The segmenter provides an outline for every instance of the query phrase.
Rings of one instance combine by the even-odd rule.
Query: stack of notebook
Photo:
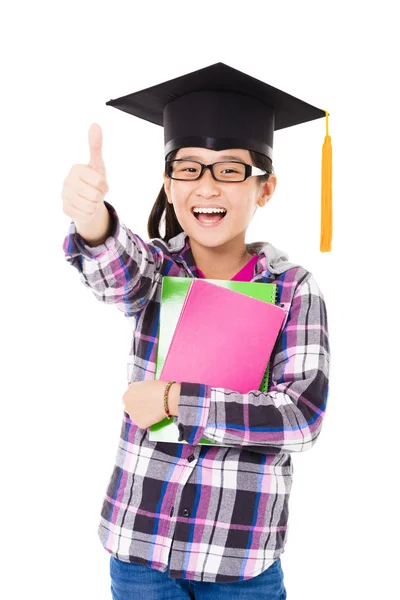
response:
[[[270,357],[277,338],[285,323],[286,310],[276,305],[276,285],[265,283],[163,276],[158,348],[155,379],[200,383],[233,390],[244,394],[252,390],[268,391],[270,380]],[[150,427],[149,441],[178,442],[179,432],[174,420],[166,418]],[[223,445],[203,438],[199,444]]]

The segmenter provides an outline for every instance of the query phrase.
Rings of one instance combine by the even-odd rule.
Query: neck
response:
[[[203,246],[191,241],[191,249],[196,265],[202,272],[207,279],[224,279],[229,280],[235,276],[245,265],[253,256],[248,252],[245,243],[239,248],[228,250],[220,247],[212,248]]]

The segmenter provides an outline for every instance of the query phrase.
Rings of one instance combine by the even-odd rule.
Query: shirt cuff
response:
[[[116,243],[120,232],[119,218],[115,209],[111,204],[104,200],[104,203],[111,216],[111,227],[110,234],[107,238],[104,243],[97,246],[89,246],[84,238],[77,232],[75,223],[71,221],[68,238],[64,242],[64,251],[72,256],[80,254],[89,259],[99,260],[104,259],[110,260],[118,250]],[[67,248],[66,243],[71,241],[73,239],[73,248]]]
[[[174,421],[178,428],[179,432],[178,442],[185,441],[190,444],[195,445],[199,443],[207,424],[209,414],[211,395],[211,385],[187,382],[180,382],[181,388],[178,409],[178,415],[174,417]]]

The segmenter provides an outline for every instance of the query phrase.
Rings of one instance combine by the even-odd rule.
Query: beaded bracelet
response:
[[[164,396],[164,408],[168,419],[171,419],[172,417],[169,412],[167,400],[168,394],[170,388],[173,383],[176,383],[176,381],[169,381],[165,389]]]

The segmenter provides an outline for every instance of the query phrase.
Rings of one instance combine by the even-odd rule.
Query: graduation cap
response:
[[[223,63],[219,62],[209,66],[116,99],[110,100],[105,104],[164,127],[164,155],[183,147],[202,147],[214,150],[241,148],[255,151],[267,156],[272,160],[274,131],[326,116],[326,133],[322,154],[321,219],[320,251],[331,251],[332,225],[332,158],[331,139],[328,133],[328,113]]]

